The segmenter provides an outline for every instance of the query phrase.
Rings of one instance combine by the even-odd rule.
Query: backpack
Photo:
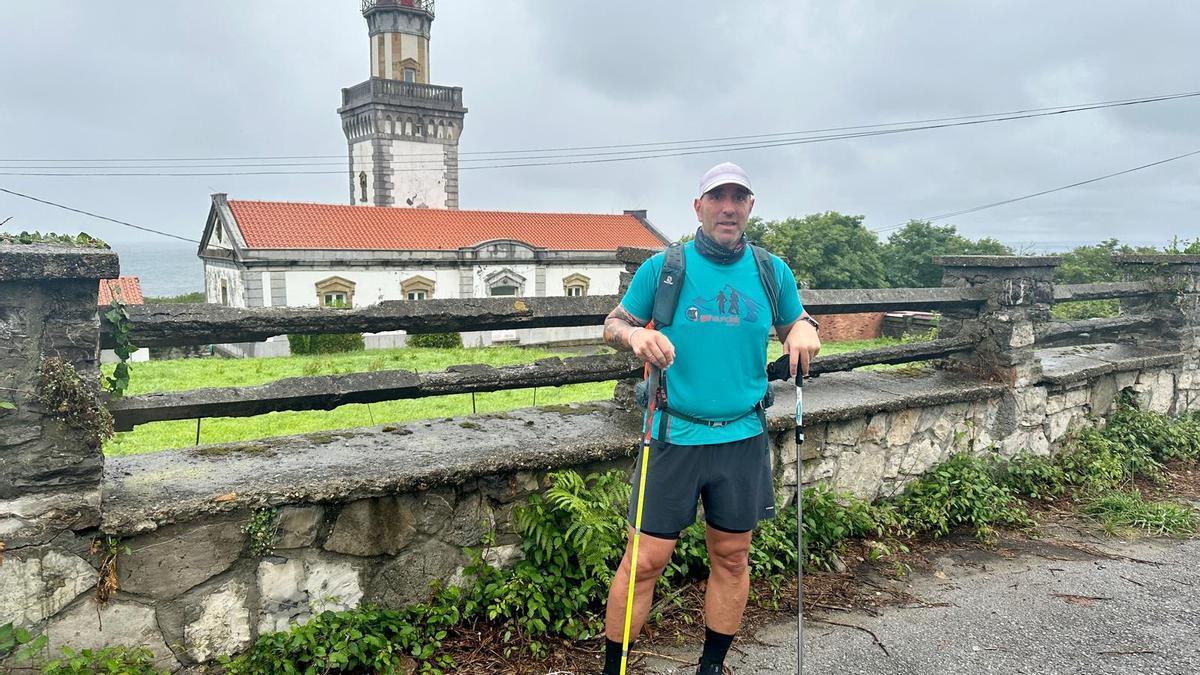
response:
[[[667,248],[654,297],[651,326],[658,330],[672,323],[682,289],[686,266],[683,245],[676,241]],[[720,427],[737,421],[751,414],[757,414],[764,432],[768,429],[764,410],[773,404],[774,397],[769,385],[763,399],[751,410],[732,420],[715,422],[694,417],[670,409],[666,401],[665,383],[658,389],[656,405],[660,412],[660,439],[666,440],[666,422],[669,415],[689,422],[710,427]],[[780,289],[776,278],[771,254],[760,246],[750,244],[760,279],[771,308],[772,325],[777,324],[779,295]],[[647,408],[649,396],[647,381],[643,380],[635,386],[635,398],[643,408]]]
[[[668,326],[672,323],[682,289],[685,272],[685,260],[683,244],[677,242],[672,244],[666,249],[664,263],[660,272],[659,281],[654,297],[652,318],[654,327],[658,329]],[[777,322],[778,312],[779,287],[776,277],[771,254],[763,248],[753,244],[749,244],[755,260],[760,280],[768,298],[771,309],[772,325]]]

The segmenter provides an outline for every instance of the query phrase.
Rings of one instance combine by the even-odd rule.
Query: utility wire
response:
[[[592,164],[639,161],[650,159],[730,152],[781,147],[848,139],[897,134],[1025,119],[1112,107],[1112,103],[1091,106],[980,119],[850,133],[808,137],[797,139],[712,146],[700,148],[644,153],[628,157],[595,157],[557,161],[561,158],[538,162],[519,161],[526,158],[519,158],[515,163],[460,167],[461,171]],[[139,171],[67,173],[7,172],[0,171],[0,175],[82,177],[95,176],[122,177],[221,176],[263,175],[342,175],[344,171],[300,170],[258,170],[242,172],[143,172]],[[394,168],[393,173],[410,172],[428,170],[419,168]]]
[[[191,243],[199,244],[199,241],[154,229],[140,226],[124,221],[97,214],[18,192],[0,187],[0,191],[12,195],[62,209],[133,228],[139,230],[169,237]]]
[[[976,212],[1025,200],[1093,183],[1168,163],[1200,154],[1200,150],[1195,150],[1190,152],[1085,180],[1020,196],[927,217],[916,219],[923,221],[931,222]],[[876,233],[887,232],[905,227],[909,223],[904,223],[872,231]]]
[[[899,126],[913,128],[889,130],[889,133],[1047,116],[1105,108],[1138,105],[1200,96],[1200,91],[1195,91],[1128,99],[1121,99],[1082,104],[1025,109],[1005,112],[837,127],[797,131],[683,140],[586,146],[470,152],[460,153],[460,163],[504,161],[501,157],[467,157],[478,155],[511,155],[535,153],[574,153],[537,157],[513,157],[513,161],[659,152],[670,149],[662,146],[704,144],[728,141],[771,143],[768,139]],[[298,155],[290,156],[139,158],[87,159],[0,159],[2,163],[33,162],[53,163],[76,162],[200,162],[221,161],[258,162],[271,160],[326,159],[345,159],[345,155]],[[239,164],[177,167],[170,165],[126,167],[94,166],[57,168],[223,168],[250,167],[258,164]],[[303,162],[295,164],[265,164],[261,166],[301,166],[339,164],[343,162]],[[442,158],[441,153],[408,154],[409,158]],[[650,148],[643,150],[619,150],[615,152],[580,152],[576,151],[608,150],[624,148]],[[859,134],[836,134],[819,138],[855,138]],[[3,168],[56,168],[37,166],[8,166]],[[941,124],[945,122],[963,122],[963,124]]]

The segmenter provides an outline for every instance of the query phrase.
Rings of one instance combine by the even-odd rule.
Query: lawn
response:
[[[482,363],[494,366],[514,365],[567,354],[532,348],[492,347],[473,349],[430,349],[408,348],[329,355],[247,359],[187,359],[134,363],[128,395],[202,388],[258,385],[289,377],[400,369],[420,371],[441,371],[455,364]],[[281,412],[245,418],[205,418],[199,422],[199,444],[212,444],[276,436],[472,414],[498,412],[535,405],[557,404],[607,399],[612,395],[614,381],[482,393],[462,394],[367,404],[349,404],[330,411]],[[194,419],[144,424],[129,432],[117,433],[104,447],[105,454],[114,456],[193,446],[197,444],[197,423]],[[896,344],[896,340],[880,339],[826,343],[821,353],[834,354]],[[773,342],[768,351],[771,360],[782,354],[781,345]],[[106,374],[111,372],[112,365],[103,367]]]

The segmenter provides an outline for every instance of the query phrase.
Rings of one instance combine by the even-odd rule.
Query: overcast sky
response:
[[[1200,2],[805,2],[509,0],[438,0],[431,45],[432,82],[463,87],[467,108],[461,152],[650,142],[746,135],[985,113],[1200,90]],[[0,3],[0,160],[342,155],[347,151],[337,113],[341,89],[367,79],[369,46],[358,0],[207,0],[200,2],[62,0]],[[672,237],[695,229],[691,201],[699,175],[718,160],[735,160],[749,171],[758,194],[755,214],[774,219],[828,210],[864,215],[873,229],[1070,183],[1200,149],[1200,97],[1168,102],[958,128],[785,147],[578,166],[462,171],[461,206],[472,209],[610,212],[645,207],[651,220]],[[1200,235],[1200,155],[1115,179],[950,220],[964,235],[1014,242],[1119,240],[1152,243]],[[2,187],[195,239],[199,237],[213,191],[237,198],[347,203],[347,179],[338,175],[169,177],[0,177]],[[115,242],[144,241],[151,236],[0,193],[0,221],[12,215],[7,230],[85,231]]]

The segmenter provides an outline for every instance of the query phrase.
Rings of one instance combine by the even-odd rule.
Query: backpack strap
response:
[[[666,249],[664,260],[654,298],[652,317],[655,329],[660,329],[671,324],[682,290],[685,267],[685,258],[682,244],[677,242],[672,244]]]
[[[775,272],[775,267],[770,253],[765,248],[750,244],[755,259],[761,283],[768,298],[771,307],[772,325],[777,325],[779,314],[778,310],[780,290]]]

